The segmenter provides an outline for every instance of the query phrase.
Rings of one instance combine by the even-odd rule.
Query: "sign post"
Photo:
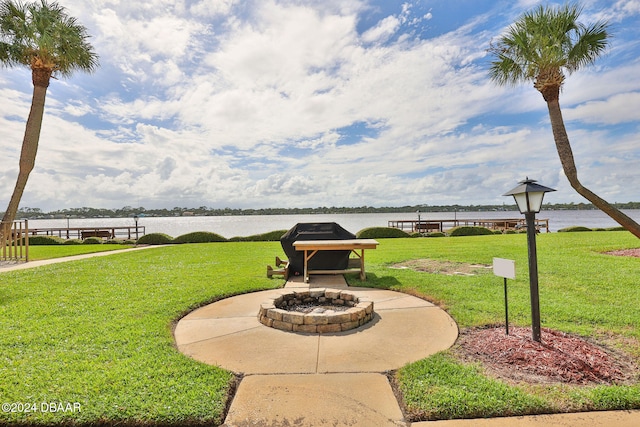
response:
[[[506,259],[497,258],[493,258],[493,269],[494,275],[504,278],[504,289],[505,311],[505,319],[506,335],[509,335],[508,308],[507,285],[507,278],[515,279],[515,261]]]

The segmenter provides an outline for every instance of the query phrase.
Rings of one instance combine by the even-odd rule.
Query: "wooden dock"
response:
[[[107,239],[134,239],[136,240],[145,234],[145,226],[121,226],[117,227],[71,227],[49,228],[33,228],[28,230],[29,236],[55,236],[66,239],[84,239],[88,237],[97,237]]]
[[[515,218],[513,219],[443,219],[413,220],[394,220],[388,221],[388,227],[400,229],[404,231],[425,233],[432,232],[442,232],[448,229],[461,226],[473,226],[484,227],[489,229],[505,231],[510,230],[526,230],[526,220],[523,218]],[[536,228],[540,231],[544,228],[548,234],[549,231],[549,219],[537,219],[536,217],[535,222]]]

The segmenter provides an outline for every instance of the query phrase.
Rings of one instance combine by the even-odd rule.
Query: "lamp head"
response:
[[[537,184],[535,180],[532,180],[527,177],[525,180],[521,181],[517,187],[504,194],[504,196],[513,196],[520,212],[523,213],[538,213],[541,208],[545,192],[551,192],[557,190]]]

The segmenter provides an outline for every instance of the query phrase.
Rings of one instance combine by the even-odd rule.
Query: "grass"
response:
[[[230,372],[197,362],[179,353],[173,344],[172,327],[176,320],[195,307],[231,295],[281,286],[283,280],[266,278],[265,266],[283,254],[279,242],[225,242],[162,247],[0,274],[0,403],[79,403],[82,411],[18,413],[0,412],[0,423],[79,424],[120,423],[124,424],[211,425],[221,424],[228,393],[235,379]],[[607,256],[602,251],[640,246],[639,240],[624,232],[547,233],[538,236],[538,248],[542,326],[603,340],[640,360],[640,286],[636,283],[640,259]],[[367,285],[420,294],[444,307],[463,328],[504,322],[502,279],[489,274],[470,277],[441,275],[389,268],[392,264],[411,259],[427,258],[461,262],[491,264],[493,256],[516,260],[517,279],[509,281],[510,323],[529,326],[529,312],[526,235],[503,235],[429,239],[382,239],[378,250],[367,252]],[[409,411],[418,418],[449,418],[539,413],[562,410],[640,408],[640,385],[583,387],[510,385],[484,376],[481,366],[461,363],[448,351],[403,367],[396,376]],[[64,252],[99,248],[79,246],[52,246],[33,256],[49,257]],[[351,283],[362,285],[355,275],[347,277]]]
[[[98,245],[59,245],[43,246],[37,245],[29,247],[29,260],[33,261],[58,258],[70,256],[117,250],[133,247],[133,245],[113,244],[100,244]]]
[[[0,289],[0,393],[3,402],[32,402],[39,405],[43,402],[80,403],[82,412],[0,413],[0,422],[30,422],[44,424],[72,422],[83,423],[113,422],[171,424],[220,423],[233,377],[231,373],[192,360],[179,353],[173,345],[172,323],[192,308],[224,296],[279,286],[283,281],[267,279],[264,266],[276,254],[281,254],[276,244],[224,243],[184,245],[144,250],[2,274],[3,285]]]
[[[640,311],[637,304],[640,299],[640,288],[637,281],[640,258],[606,256],[603,251],[640,246],[640,242],[628,233],[612,232],[590,232],[586,233],[543,234],[538,236],[538,256],[542,326],[587,337],[624,351],[640,362]],[[385,287],[422,295],[446,308],[461,328],[465,328],[504,323],[503,280],[490,273],[471,277],[445,276],[409,270],[392,270],[389,266],[408,259],[428,258],[473,263],[492,264],[493,256],[516,260],[516,279],[508,281],[510,324],[530,327],[530,311],[526,235],[505,235],[439,239],[417,239],[415,246],[398,241],[385,241],[381,251],[372,251],[368,256],[369,286]],[[416,419],[466,418],[505,415],[590,410],[640,408],[640,384],[625,386],[570,387],[562,385],[532,386],[516,386],[488,380],[480,368],[467,366],[453,357],[453,352],[448,352],[405,366],[396,375],[409,413]]]

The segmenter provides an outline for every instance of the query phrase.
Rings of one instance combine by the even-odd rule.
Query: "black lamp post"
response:
[[[139,237],[138,230],[138,223],[139,217],[136,213],[133,218],[134,218],[135,225],[135,229],[136,241],[137,241]]]
[[[541,334],[537,263],[536,237],[535,214],[539,212],[541,208],[544,195],[547,192],[557,191],[556,190],[537,184],[535,180],[530,180],[527,176],[527,179],[520,182],[518,186],[503,195],[505,196],[512,195],[516,201],[519,211],[525,215],[527,226],[527,230],[529,269],[530,292],[532,319],[532,336],[534,341],[541,342]]]

